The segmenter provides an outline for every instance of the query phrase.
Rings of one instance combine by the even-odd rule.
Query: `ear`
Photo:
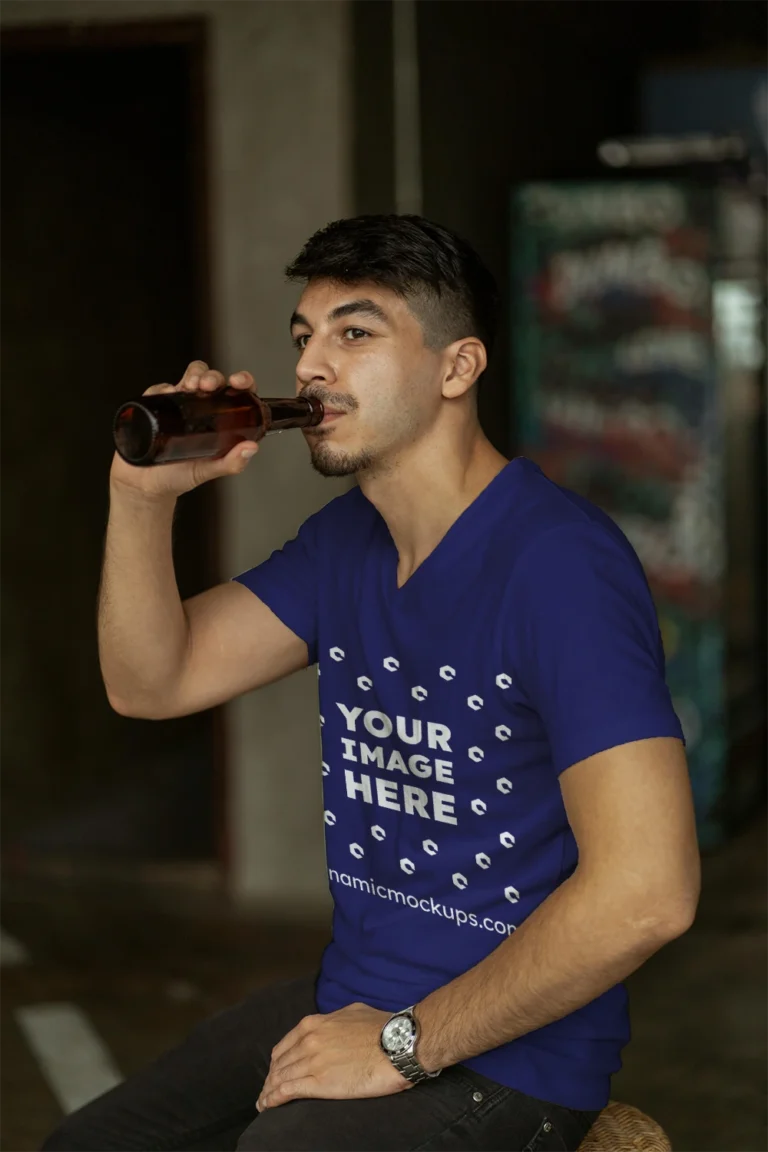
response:
[[[448,370],[443,382],[442,393],[445,398],[452,399],[461,397],[467,393],[487,367],[487,354],[484,344],[476,338],[469,338],[452,344],[446,351],[448,359]]]

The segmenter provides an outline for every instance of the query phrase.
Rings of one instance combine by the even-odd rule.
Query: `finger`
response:
[[[216,390],[225,386],[226,382],[224,375],[220,371],[214,370],[210,370],[200,375],[198,387],[203,391],[211,391]]]
[[[310,1059],[323,1050],[323,1042],[316,1028],[304,1032],[293,1045],[273,1054],[271,1064],[271,1071],[284,1072],[284,1069],[293,1064],[300,1059]]]
[[[229,475],[235,475],[244,471],[250,460],[258,451],[259,445],[251,440],[240,443],[224,456],[216,460],[200,459],[190,461],[195,487],[211,480]]]
[[[278,1057],[272,1059],[265,1084],[271,1089],[286,1080],[294,1077],[296,1068],[301,1065],[304,1074],[309,1074],[313,1067],[314,1052],[308,1051],[303,1042],[299,1042]]]
[[[272,1051],[271,1056],[271,1069],[279,1066],[301,1042],[301,1036],[296,1035],[296,1030],[292,1030]]]
[[[296,1099],[321,1098],[323,1094],[315,1077],[305,1075],[292,1080],[281,1083],[268,1090],[264,1088],[257,1102],[257,1110],[261,1112],[269,1108],[276,1107]]]
[[[241,371],[229,377],[229,384],[234,387],[256,391],[255,379],[251,373],[246,371]]]
[[[188,365],[179,383],[179,388],[185,387],[188,380],[193,379],[198,379],[209,370],[208,364],[201,360],[194,360]]]
[[[316,1015],[312,1015],[303,1018],[292,1030],[287,1033],[271,1052],[271,1057],[273,1062],[289,1050],[310,1031],[311,1031],[320,1017]]]
[[[302,1051],[300,1046],[296,1046],[292,1051],[285,1056],[282,1064],[277,1065],[273,1062],[270,1067],[264,1084],[262,1088],[262,1094],[270,1092],[279,1085],[287,1081],[306,1077],[311,1075],[317,1066],[311,1057]]]
[[[143,395],[151,395],[172,392],[176,392],[176,386],[166,383],[161,383],[163,384],[153,385],[144,391]]]

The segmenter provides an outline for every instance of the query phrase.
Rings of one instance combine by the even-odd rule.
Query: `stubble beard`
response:
[[[335,450],[323,436],[312,439],[309,444],[311,462],[315,471],[326,478],[343,477],[356,474],[370,470],[374,464],[374,458],[371,452],[364,450],[354,453]]]

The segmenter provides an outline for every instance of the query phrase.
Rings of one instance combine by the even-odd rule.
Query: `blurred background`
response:
[[[328,938],[330,906],[323,858],[316,683],[311,671],[197,717],[158,723],[121,718],[108,707],[98,667],[95,619],[115,407],[157,381],[178,381],[188,361],[200,357],[227,373],[249,368],[268,396],[293,391],[293,354],[286,327],[296,297],[281,271],[317,227],[362,212],[419,211],[470,239],[503,286],[506,332],[480,397],[483,426],[500,451],[535,458],[553,479],[587,495],[618,520],[641,556],[657,602],[675,705],[686,732],[704,866],[704,892],[696,926],[630,979],[634,1033],[613,1096],[650,1112],[680,1151],[766,1149],[765,842],[766,690],[766,5],[748,0],[233,0],[5,0],[2,10],[2,961],[3,1149],[34,1149],[64,1113],[145,1064],[205,1016],[275,978],[312,971]],[[183,497],[175,531],[176,572],[185,598],[258,563],[347,484],[314,475],[299,435],[268,446],[244,475]]]

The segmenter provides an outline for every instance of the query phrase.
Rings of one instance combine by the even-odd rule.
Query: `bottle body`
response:
[[[114,418],[113,435],[116,450],[127,463],[136,466],[149,466],[200,458],[220,458],[242,441],[259,441],[265,434],[289,429],[316,426],[323,418],[323,405],[315,398],[260,398],[255,393],[227,387],[211,395],[177,392],[146,395],[121,405]]]

